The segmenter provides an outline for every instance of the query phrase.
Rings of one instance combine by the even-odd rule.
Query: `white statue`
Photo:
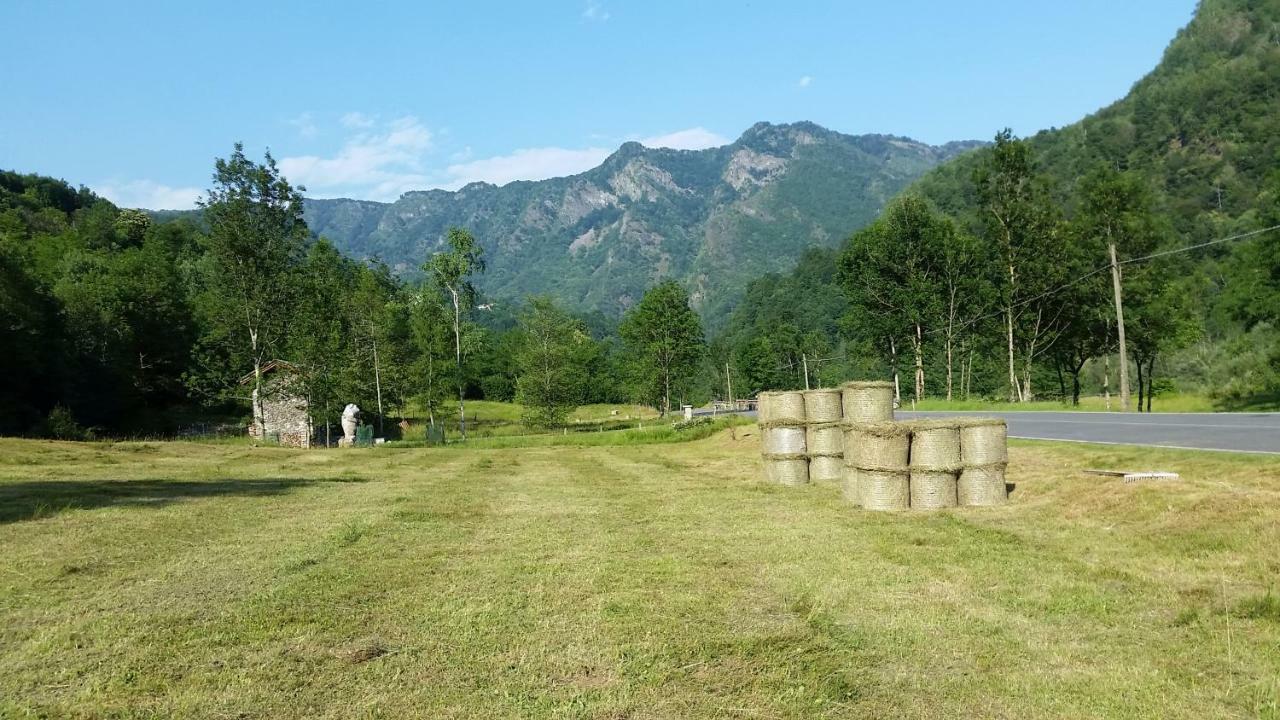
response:
[[[341,419],[341,425],[343,430],[344,436],[340,441],[340,446],[352,446],[355,440],[358,417],[361,411],[356,404],[350,403],[344,409]]]

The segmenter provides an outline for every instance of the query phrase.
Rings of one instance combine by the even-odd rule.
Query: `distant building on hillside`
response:
[[[294,366],[281,360],[274,360],[261,367],[262,378],[261,419],[255,416],[249,427],[249,435],[260,441],[292,447],[309,448],[311,443],[312,427],[309,411],[309,404]],[[240,379],[240,385],[251,385],[254,381],[254,374],[250,373]],[[254,408],[260,404],[256,389],[252,396]]]

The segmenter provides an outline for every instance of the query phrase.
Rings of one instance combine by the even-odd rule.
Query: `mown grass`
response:
[[[734,428],[694,442],[637,446],[310,451],[181,443],[85,444],[0,440],[0,717],[681,717],[1278,717],[1280,698],[1280,629],[1275,600],[1280,567],[1280,466],[1264,457],[1015,442],[1009,476],[1016,487],[1006,508],[874,515],[848,508],[832,486],[786,489],[762,483],[754,428]],[[1080,474],[1085,467],[1156,467],[1181,472],[1179,481],[1129,484]]]

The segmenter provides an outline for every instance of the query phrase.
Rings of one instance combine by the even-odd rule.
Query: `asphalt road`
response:
[[[1128,414],[1093,412],[912,412],[898,411],[899,418],[965,415],[1006,418],[1011,438],[1037,439],[1176,448],[1280,454],[1280,413],[1178,413]]]
[[[1128,414],[1097,412],[983,412],[914,412],[898,410],[897,418],[961,416],[1001,417],[1007,421],[1011,437],[1030,439],[1204,450],[1280,454],[1280,413],[1176,413]],[[708,410],[696,414],[711,414]],[[754,411],[743,415],[754,416]]]

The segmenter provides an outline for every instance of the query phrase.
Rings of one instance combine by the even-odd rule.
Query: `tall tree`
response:
[[[310,247],[304,262],[295,275],[298,300],[288,341],[288,356],[297,369],[307,393],[313,421],[322,421],[325,426],[326,445],[330,442],[329,428],[338,422],[342,408],[354,394],[356,369],[349,313],[345,311],[354,279],[355,264],[341,255],[330,243],[322,239]]]
[[[925,395],[925,345],[927,336],[946,325],[939,320],[946,316],[946,288],[944,282],[944,262],[947,246],[953,243],[957,231],[953,222],[937,213],[925,200],[908,195],[894,202],[875,223],[854,235],[840,259],[840,279],[851,304],[851,312],[863,318],[861,322],[874,336],[883,337],[888,344],[892,362],[896,360],[898,338],[905,339],[912,352],[914,396],[918,401]]]
[[[436,414],[449,394],[447,383],[449,375],[448,368],[453,358],[453,341],[450,315],[438,293],[424,290],[414,293],[409,300],[409,322],[413,361],[411,371],[414,394],[427,411],[430,424],[436,425]]]
[[[666,281],[648,290],[639,303],[626,314],[620,327],[620,333],[633,358],[643,389],[660,400],[663,416],[670,412],[672,392],[683,390],[694,374],[704,351],[704,339],[700,321],[689,305],[689,296],[680,285],[673,281]]]
[[[559,308],[549,296],[531,298],[527,309],[521,314],[519,327],[520,343],[516,358],[518,372],[517,400],[524,405],[524,421],[530,425],[548,428],[562,426],[569,413],[581,400],[588,364],[592,357],[594,344],[583,323]]]
[[[216,160],[212,186],[200,204],[209,230],[203,241],[207,275],[203,293],[209,336],[226,345],[233,358],[245,358],[251,364],[254,378],[254,419],[262,422],[262,367],[284,346],[293,304],[292,273],[301,260],[309,231],[303,218],[302,187],[294,188],[282,175],[269,151],[261,165],[245,157],[242,143],[236,143],[230,158]]]
[[[1064,246],[1057,207],[1052,203],[1043,177],[1037,173],[1031,146],[1024,140],[1016,139],[1007,128],[996,135],[994,146],[974,171],[972,179],[977,191],[980,215],[989,241],[997,248],[1001,267],[995,278],[1004,315],[1010,400],[1029,401],[1033,398],[1032,371],[1034,361],[1051,347],[1064,308],[1057,305],[1051,291],[1063,278],[1059,265]]]
[[[1149,189],[1136,174],[1119,172],[1108,166],[1103,166],[1086,176],[1081,186],[1082,201],[1077,216],[1080,235],[1096,249],[1099,261],[1105,259],[1110,268],[1115,323],[1119,356],[1119,378],[1122,410],[1130,410],[1129,358],[1123,296],[1123,266],[1126,261],[1149,253],[1157,244],[1158,232]]]
[[[373,390],[378,414],[379,434],[384,432],[383,424],[386,411],[384,404],[384,355],[387,349],[393,318],[392,312],[399,289],[399,285],[387,266],[379,261],[358,269],[347,305],[350,309],[355,337],[361,356],[368,361],[368,367],[372,369]]]
[[[445,240],[447,249],[432,256],[422,268],[434,279],[438,287],[449,296],[453,309],[453,326],[457,390],[459,405],[459,427],[462,438],[466,437],[464,358],[464,324],[475,302],[475,289],[471,282],[472,275],[484,272],[485,266],[482,248],[468,230],[455,227],[448,229]]]

